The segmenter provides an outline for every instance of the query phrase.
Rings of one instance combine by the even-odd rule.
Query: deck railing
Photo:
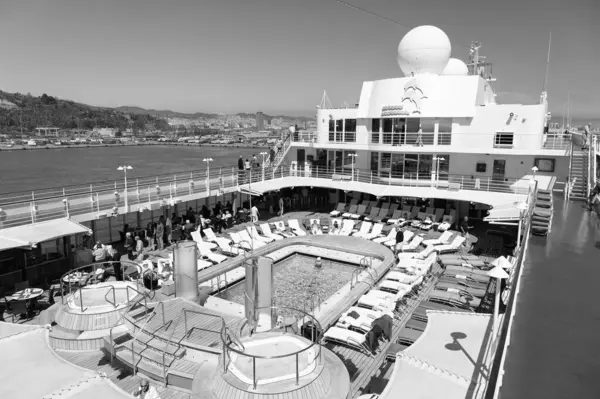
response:
[[[494,344],[496,350],[493,363],[489,373],[488,383],[485,395],[485,399],[497,399],[501,388],[504,371],[506,355],[510,345],[511,329],[514,316],[516,311],[517,299],[520,289],[521,279],[525,261],[525,257],[528,247],[531,230],[531,224],[535,203],[537,188],[537,181],[528,199],[528,208],[523,218],[523,243],[518,248],[515,254],[516,261],[513,272],[514,277],[511,284],[505,311],[497,336],[493,337],[496,341]]]
[[[311,344],[304,348],[296,351],[280,355],[270,356],[264,356],[247,353],[242,349],[236,349],[232,347],[232,343],[239,345],[234,342],[229,342],[227,335],[222,334],[221,337],[223,344],[223,357],[224,373],[227,373],[227,365],[231,358],[230,352],[233,352],[239,356],[243,356],[252,359],[252,385],[255,390],[258,383],[256,371],[256,363],[257,359],[269,360],[295,357],[295,375],[296,385],[299,385],[300,374],[299,363],[299,355],[306,352],[315,346],[319,349],[313,360],[314,361],[322,362],[322,350],[320,342],[320,336],[322,332],[321,327],[317,319],[308,313],[301,310],[289,307],[277,306],[256,308],[255,311],[266,310],[270,310],[271,313],[281,310],[295,312],[303,316],[295,319],[302,320],[309,318],[313,328],[311,328]],[[259,332],[254,335],[260,335]],[[273,330],[269,330],[271,333]]]
[[[399,172],[362,170],[347,166],[332,168],[317,166],[299,168],[296,164],[291,165],[269,166],[246,171],[239,171],[232,168],[215,170],[211,169],[207,179],[207,172],[192,172],[135,179],[133,183],[130,178],[127,191],[123,191],[125,185],[118,182],[85,185],[62,189],[52,189],[26,194],[21,194],[4,197],[0,206],[0,229],[78,215],[91,215],[90,220],[116,215],[124,209],[126,201],[130,210],[147,210],[175,203],[182,196],[195,196],[199,198],[236,191],[240,185],[251,185],[259,182],[289,177],[300,178],[305,177],[394,186],[413,187],[430,187],[442,189],[468,190],[520,194],[527,194],[529,180],[490,176],[449,175],[443,171],[438,178],[433,172]]]
[[[476,143],[474,148],[490,149],[494,148],[513,149],[525,148],[529,149],[532,144],[538,149],[553,150],[566,150],[570,147],[571,136],[560,133],[536,134],[527,133],[508,136],[500,133],[446,132],[424,132],[420,134],[416,132],[399,133],[395,132],[381,132],[377,133],[367,132],[368,138],[367,142],[363,141],[359,144],[378,146],[382,145],[391,146],[394,150],[398,147],[407,148],[414,148],[415,146],[444,148],[458,144],[457,140],[462,143],[471,139]],[[318,143],[332,144],[346,146],[356,145],[357,132],[332,132],[302,131],[293,135],[292,140],[297,143],[307,143],[311,144]],[[319,140],[320,135],[328,136],[326,140]],[[534,139],[532,143],[529,138]]]

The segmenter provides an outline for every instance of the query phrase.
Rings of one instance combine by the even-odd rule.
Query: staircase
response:
[[[289,149],[291,141],[292,141],[292,134],[288,134],[286,138],[284,140],[282,146],[279,150],[275,156],[274,160],[270,160],[271,162],[271,166],[275,168],[278,167],[285,156],[288,149]]]
[[[569,178],[570,186],[569,199],[582,200],[587,200],[587,187],[589,166],[588,155],[588,151],[573,148],[572,150],[570,174]]]
[[[537,235],[546,235],[550,232],[553,213],[553,197],[552,190],[544,190],[538,189],[536,196],[534,209],[531,221],[531,233]]]

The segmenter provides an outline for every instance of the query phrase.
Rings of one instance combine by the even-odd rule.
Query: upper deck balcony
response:
[[[510,132],[484,133],[434,133],[378,133],[334,132],[302,131],[293,135],[292,141],[294,146],[308,146],[326,149],[334,149],[345,148],[349,149],[394,152],[404,152],[477,153],[527,155],[535,154],[553,156],[567,156],[571,146],[571,136],[560,133],[552,134],[517,134]]]

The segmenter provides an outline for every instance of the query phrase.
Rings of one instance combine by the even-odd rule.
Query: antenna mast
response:
[[[480,55],[479,50],[481,47],[481,42],[475,41],[477,42],[472,42],[469,52],[469,63],[467,64],[469,71],[469,75],[479,75],[488,82],[494,82],[497,80],[492,77],[492,64],[485,61],[486,57]]]
[[[333,108],[326,92],[326,90],[325,89],[319,106],[317,106],[321,109],[329,109]]]
[[[549,71],[550,62],[551,44],[551,33],[550,31],[548,50],[547,61],[546,68],[544,84],[544,87],[543,90],[545,94],[547,92],[547,88]]]

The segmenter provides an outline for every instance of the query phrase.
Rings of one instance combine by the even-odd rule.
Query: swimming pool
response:
[[[349,282],[357,266],[337,261],[322,258],[322,268],[314,267],[316,257],[300,254],[294,254],[274,264],[273,277],[275,306],[295,308],[301,310],[312,311],[311,298],[319,298],[318,302],[325,301]],[[237,303],[244,304],[244,297],[245,285],[242,281],[215,296]]]

